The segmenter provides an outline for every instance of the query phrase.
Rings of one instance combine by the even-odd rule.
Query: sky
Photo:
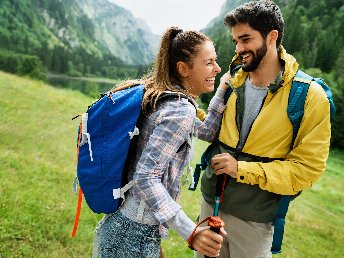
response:
[[[200,30],[206,27],[207,24],[214,18],[219,15],[221,7],[225,2],[227,0],[109,0],[112,2],[122,7],[131,11],[135,18],[143,18],[154,34],[161,35],[164,31],[166,29],[171,26],[177,26],[185,30],[193,29],[194,30]]]

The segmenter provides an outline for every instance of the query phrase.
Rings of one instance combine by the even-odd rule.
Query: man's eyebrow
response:
[[[246,38],[246,37],[250,37],[251,35],[246,33],[246,34],[241,35],[237,38],[239,39]],[[235,42],[237,41],[233,38],[232,41]]]

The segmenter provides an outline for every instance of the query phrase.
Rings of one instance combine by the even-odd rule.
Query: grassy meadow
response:
[[[77,200],[77,196],[72,193],[72,184],[75,174],[75,153],[78,119],[72,121],[71,118],[84,111],[92,99],[76,91],[54,88],[44,83],[0,72],[0,258],[13,257],[91,257],[94,229],[101,216],[91,212],[84,201],[76,238],[71,238]],[[304,191],[291,205],[288,215],[283,249],[283,253],[273,257],[344,257],[344,194],[343,190],[344,180],[344,151],[332,150],[326,173],[312,189]],[[188,249],[186,243],[171,230],[169,240],[162,241],[166,258],[193,257],[192,251]],[[196,192],[187,191],[188,184],[184,184],[182,191],[180,202],[188,215],[195,220],[199,212],[200,196],[199,188]],[[207,144],[196,140],[195,160],[199,160],[200,155]]]

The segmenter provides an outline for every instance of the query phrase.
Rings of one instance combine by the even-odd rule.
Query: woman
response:
[[[100,257],[147,257],[151,258],[159,257],[161,237],[166,235],[168,227],[174,229],[185,240],[189,240],[190,247],[207,256],[218,256],[222,241],[222,236],[213,232],[207,227],[198,227],[193,234],[196,224],[188,218],[176,201],[179,195],[179,186],[185,164],[190,162],[192,137],[196,136],[204,140],[211,141],[216,137],[224,108],[223,101],[224,94],[227,87],[224,82],[228,75],[222,77],[219,89],[210,103],[207,116],[203,122],[196,118],[195,100],[200,94],[213,91],[215,77],[221,70],[216,61],[216,53],[212,41],[202,33],[193,31],[184,31],[175,27],[170,27],[163,35],[153,70],[145,79],[138,81],[129,81],[119,85],[124,87],[140,82],[145,85],[145,92],[142,106],[145,115],[136,150],[136,155],[129,167],[129,179],[133,178],[134,186],[127,192],[125,201],[117,212],[108,216],[99,230],[100,236]],[[176,92],[187,97],[159,98],[164,91]],[[221,234],[226,235],[222,227]]]

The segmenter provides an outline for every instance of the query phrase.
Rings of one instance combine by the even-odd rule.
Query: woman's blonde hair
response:
[[[165,91],[181,92],[187,95],[189,95],[185,88],[183,87],[179,73],[177,69],[177,63],[181,61],[186,63],[192,68],[192,60],[198,53],[200,45],[207,41],[211,41],[207,36],[200,32],[194,31],[184,31],[177,27],[170,27],[165,32],[162,37],[157,55],[153,67],[143,78],[136,80],[128,80],[121,83],[117,86],[115,90],[119,90],[125,88],[138,84],[143,84],[145,88],[145,91],[142,104],[142,109],[145,110],[149,106],[154,109],[159,96]],[[177,84],[180,87],[176,87]]]

